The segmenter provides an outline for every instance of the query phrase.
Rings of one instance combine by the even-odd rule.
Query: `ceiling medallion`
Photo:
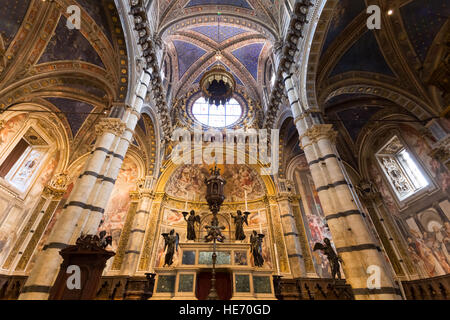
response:
[[[200,87],[204,97],[210,105],[214,104],[217,106],[221,105],[225,105],[232,97],[236,87],[236,82],[232,74],[226,70],[224,66],[218,64],[213,66],[209,71],[205,72],[200,81]]]

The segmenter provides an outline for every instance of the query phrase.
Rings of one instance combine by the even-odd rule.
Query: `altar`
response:
[[[217,253],[216,268],[217,272],[226,276],[222,278],[218,278],[217,286],[220,299],[242,300],[263,299],[275,299],[272,277],[273,270],[260,268],[252,266],[250,254],[250,244],[237,241],[232,241],[217,244]],[[191,241],[179,244],[179,254],[181,258],[177,266],[155,268],[156,278],[152,300],[166,300],[170,299],[191,300],[196,300],[203,297],[203,293],[209,291],[210,285],[209,281],[202,276],[212,270],[213,243]],[[226,295],[225,289],[229,285],[230,294]],[[226,277],[227,273],[229,277],[229,284]],[[221,293],[226,296],[221,297]]]

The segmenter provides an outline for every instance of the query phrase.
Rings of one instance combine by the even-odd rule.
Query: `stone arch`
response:
[[[421,101],[417,101],[417,98],[412,96],[398,87],[371,80],[346,80],[338,82],[327,88],[323,93],[319,99],[324,104],[330,99],[337,96],[345,94],[368,94],[384,98],[391,101],[400,106],[421,120],[425,120],[430,118],[436,113],[428,105]]]

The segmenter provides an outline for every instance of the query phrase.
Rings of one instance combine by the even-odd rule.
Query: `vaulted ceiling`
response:
[[[342,134],[340,135],[342,144],[349,148],[350,153],[356,154],[361,134],[365,128],[388,113],[403,112],[415,117],[427,118],[445,112],[444,107],[430,89],[430,77],[444,56],[448,46],[450,6],[447,1],[435,0],[386,0],[370,1],[370,4],[378,4],[382,9],[382,22],[380,30],[368,30],[366,23],[367,19],[367,2],[363,0],[338,0],[327,23],[327,31],[321,40],[322,46],[317,58],[316,89],[315,94],[322,109],[326,111],[327,119],[335,124]],[[388,15],[387,10],[392,10],[392,14]]]
[[[262,92],[263,74],[263,67],[265,62],[270,55],[272,46],[279,32],[278,1],[264,0],[176,0],[172,1],[160,1],[159,33],[166,45],[169,58],[168,62],[172,71],[171,80],[175,96],[180,96],[197,87],[203,73],[217,63],[224,65],[234,76],[239,87],[245,90],[251,96],[259,100]],[[216,58],[217,51],[221,53],[221,59]]]
[[[98,119],[113,102],[122,102],[127,98],[129,77],[127,49],[120,18],[113,0],[60,0],[52,1],[30,0],[3,0],[0,15],[0,107],[4,108],[21,103],[32,103],[54,111],[66,130],[74,156],[82,154],[95,138],[93,127]],[[77,5],[81,10],[81,30],[69,29],[67,19],[71,16],[65,11],[71,5]]]

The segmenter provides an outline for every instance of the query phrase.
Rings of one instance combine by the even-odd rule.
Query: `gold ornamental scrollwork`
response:
[[[67,174],[65,171],[64,173],[60,173],[54,176],[51,180],[44,188],[43,192],[43,196],[49,199],[60,200],[63,196],[65,193],[67,189],[67,184],[69,179]]]
[[[102,119],[96,126],[95,129],[96,135],[100,136],[107,132],[111,133],[117,136],[120,136],[125,132],[126,128],[126,124],[119,119],[117,118],[104,118],[106,119]]]

